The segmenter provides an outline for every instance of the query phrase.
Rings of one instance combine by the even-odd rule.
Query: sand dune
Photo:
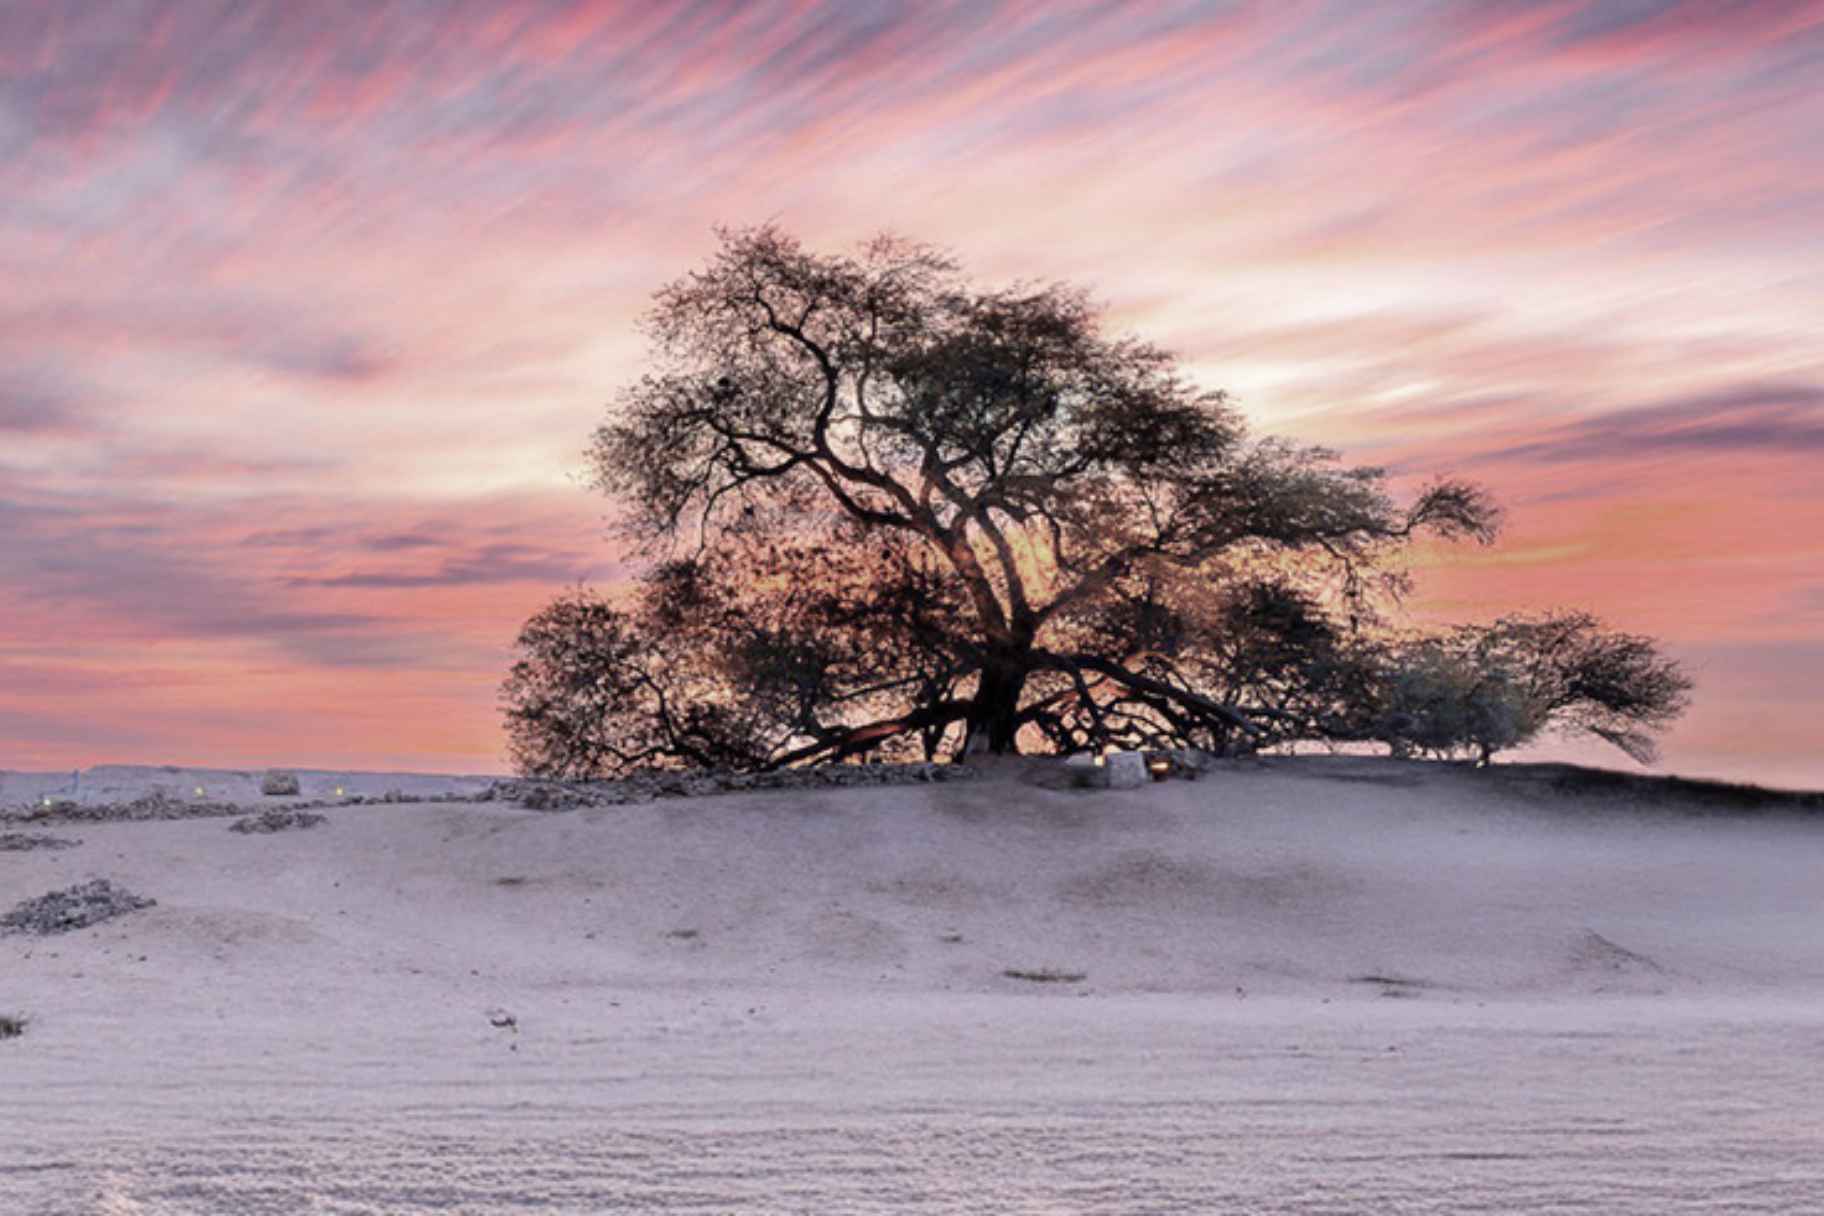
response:
[[[1676,805],[1564,801],[1492,783],[1487,774],[1379,760],[1300,758],[1113,794],[1041,788],[1025,765],[961,784],[733,795],[549,814],[486,802],[334,807],[315,829],[243,836],[216,819],[30,827],[81,846],[0,852],[0,909],[99,876],[158,903],[73,934],[0,936],[0,1012],[28,1015],[27,1033],[0,1043],[0,1212],[781,1211],[1715,1211],[1813,1211],[1824,1198],[1824,946],[1824,819],[1692,817]],[[160,780],[260,803],[229,774],[117,769],[84,777],[116,798]],[[310,774],[328,789],[461,793],[477,780]],[[33,801],[53,778],[0,778],[0,804]]]

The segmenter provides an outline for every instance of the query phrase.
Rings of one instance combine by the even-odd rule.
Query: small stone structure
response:
[[[1135,789],[1145,786],[1151,779],[1147,768],[1145,754],[1135,751],[1108,752],[1104,757],[1108,788],[1114,790]]]
[[[262,794],[268,796],[295,796],[300,794],[300,782],[295,774],[280,770],[269,770],[262,779],[261,788]]]

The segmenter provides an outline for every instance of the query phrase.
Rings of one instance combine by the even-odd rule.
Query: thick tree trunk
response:
[[[1020,697],[1029,672],[1025,664],[1010,659],[986,663],[981,671],[979,686],[969,708],[964,754],[985,751],[992,754],[1016,754],[1017,717]]]

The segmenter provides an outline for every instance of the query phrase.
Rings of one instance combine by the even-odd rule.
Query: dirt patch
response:
[[[1367,974],[1348,977],[1349,982],[1379,986],[1381,997],[1396,998],[1410,998],[1438,988],[1438,984],[1428,980],[1383,974]]]
[[[1060,891],[1069,902],[1095,907],[1126,906],[1208,900],[1216,891],[1221,877],[1212,867],[1151,852],[1129,852],[1090,872],[1065,881]]]
[[[1364,773],[1320,771],[1312,775],[1322,780],[1373,785],[1396,788],[1415,788],[1424,784],[1424,778],[1418,773]]]
[[[816,914],[808,923],[806,935],[812,956],[838,963],[886,963],[903,957],[906,951],[901,932],[888,923],[866,915],[845,911],[830,911]]]
[[[1785,814],[1824,811],[1824,792],[1770,789],[1749,784],[1631,773],[1558,764],[1499,764],[1474,774],[1480,779],[1514,794],[1626,804],[1641,808],[1701,815]]]
[[[870,893],[885,896],[898,902],[923,908],[937,908],[953,910],[966,910],[984,906],[988,901],[989,892],[984,886],[968,879],[936,872],[910,874],[868,883],[866,888]]]
[[[1071,904],[1092,909],[1119,908],[1151,908],[1161,911],[1191,909],[1209,913],[1244,914],[1253,911],[1291,912],[1296,910],[1331,908],[1350,890],[1342,876],[1319,867],[1295,865],[1240,871],[1145,850],[1127,851],[1096,869],[1065,880],[1059,887],[1060,896]]]
[[[1586,930],[1573,941],[1570,951],[1570,961],[1576,970],[1616,976],[1659,976],[1667,974],[1667,968],[1648,956],[1625,948],[1593,931]]]

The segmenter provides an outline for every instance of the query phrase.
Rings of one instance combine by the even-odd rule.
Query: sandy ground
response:
[[[72,850],[0,853],[0,907],[96,876],[154,898],[158,906],[69,935],[0,937],[0,1012],[28,1015],[26,1034],[0,1043],[0,1213],[845,1212],[1824,1212],[1824,819],[1714,816],[1612,802],[1548,801],[1493,792],[1476,773],[1389,761],[1305,758],[1120,793],[1038,789],[1011,772],[977,783],[738,795],[551,814],[496,804],[407,803],[336,808],[313,830],[242,836],[220,819],[31,828],[84,841]],[[115,768],[82,778],[117,798],[159,782],[229,798],[232,774]],[[471,779],[303,773],[306,794],[461,791]],[[5,773],[0,805],[34,800],[70,777]]]

